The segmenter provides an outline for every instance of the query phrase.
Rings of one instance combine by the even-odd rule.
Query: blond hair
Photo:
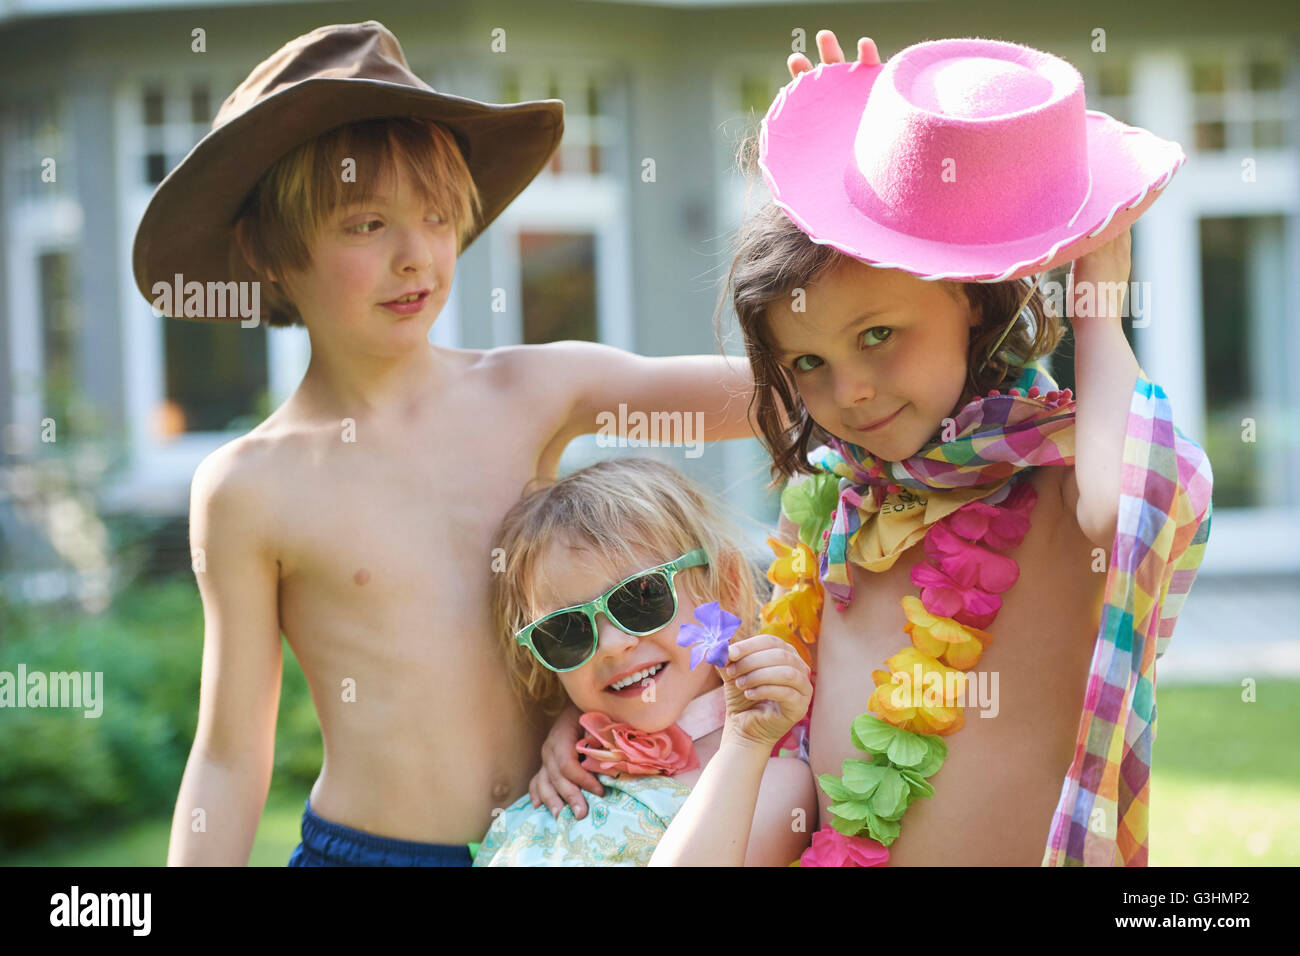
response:
[[[528,648],[515,642],[515,632],[555,608],[539,606],[534,592],[542,560],[553,543],[583,543],[604,556],[609,565],[630,566],[640,559],[637,552],[650,552],[655,558],[649,566],[670,561],[700,547],[708,554],[708,565],[682,571],[676,576],[679,597],[686,591],[697,605],[715,601],[742,620],[735,640],[757,632],[758,575],[737,544],[738,533],[719,512],[719,508],[697,484],[670,467],[650,459],[624,458],[600,462],[528,492],[507,512],[492,544],[504,550],[505,569],[494,575],[491,591],[492,621],[515,693],[527,704],[538,704],[548,713],[558,712],[567,700],[557,675],[539,663]]]
[[[409,171],[422,200],[442,211],[457,229],[458,251],[464,248],[482,213],[479,194],[453,133],[443,125],[416,116],[362,121],[338,127],[297,146],[268,169],[246,199],[234,223],[238,242],[232,243],[230,268],[238,280],[261,282],[270,325],[304,325],[300,314],[279,282],[270,280],[267,273],[280,277],[309,267],[312,238],[344,203],[366,202],[382,191],[391,191],[398,169]],[[355,181],[343,180],[344,160],[354,161]]]

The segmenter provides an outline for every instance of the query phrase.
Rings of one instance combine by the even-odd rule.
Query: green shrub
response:
[[[0,712],[0,850],[27,845],[75,830],[100,831],[137,818],[171,813],[194,735],[199,699],[203,625],[201,604],[192,578],[182,577],[128,590],[104,614],[93,616],[28,612],[21,617],[22,625],[0,637],[0,669],[14,673],[21,662],[29,672],[103,672],[103,713],[92,720],[73,709],[5,709]],[[274,789],[301,795],[316,777],[321,764],[320,735],[306,681],[287,649],[277,731]]]

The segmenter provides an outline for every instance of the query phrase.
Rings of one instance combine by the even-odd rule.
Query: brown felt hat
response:
[[[255,68],[222,104],[208,133],[158,185],[136,231],[132,268],[138,288],[152,304],[154,284],[182,275],[185,282],[231,281],[231,252],[235,241],[233,224],[247,196],[274,163],[302,143],[335,128],[359,121],[393,117],[415,117],[439,122],[451,130],[462,151],[481,198],[481,216],[468,235],[466,246],[484,230],[544,167],[559,144],[563,130],[563,104],[557,99],[497,105],[437,92],[412,73],[394,34],[374,20],[360,23],[324,26],[290,41]],[[262,301],[262,320],[268,318],[268,304]]]

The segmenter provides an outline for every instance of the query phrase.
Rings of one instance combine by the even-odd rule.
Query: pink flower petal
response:
[[[839,867],[852,866],[874,866],[887,864],[889,856],[889,850],[874,840],[864,837],[848,837],[829,827],[824,827],[813,834],[811,845],[800,857],[801,866]]]

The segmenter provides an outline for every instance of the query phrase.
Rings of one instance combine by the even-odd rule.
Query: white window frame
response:
[[[131,509],[171,511],[184,507],[192,474],[204,457],[236,436],[236,432],[218,431],[189,432],[163,442],[152,434],[151,416],[165,398],[166,384],[164,326],[135,286],[132,259],[134,235],[156,186],[146,183],[140,165],[145,154],[141,105],[144,91],[149,85],[161,84],[165,99],[164,146],[168,156],[185,154],[191,146],[193,124],[169,122],[172,102],[188,101],[189,84],[200,77],[209,83],[214,109],[239,79],[230,71],[215,70],[202,77],[191,72],[160,70],[130,74],[120,81],[113,95],[118,214],[121,230],[118,243],[118,274],[124,278],[118,310],[123,322],[122,368],[129,465],[122,485],[114,489],[114,499]],[[273,407],[281,403],[296,387],[309,360],[309,342],[304,328],[267,330],[267,382]]]
[[[39,386],[45,376],[43,320],[48,303],[41,303],[39,264],[41,256],[52,253],[69,253],[77,259],[76,269],[81,270],[82,209],[74,197],[60,196],[47,199],[22,201],[11,211],[5,224],[7,239],[6,259],[7,293],[5,303],[9,320],[10,383],[13,422],[28,431],[34,443],[37,425],[47,415],[43,405],[43,391]]]

